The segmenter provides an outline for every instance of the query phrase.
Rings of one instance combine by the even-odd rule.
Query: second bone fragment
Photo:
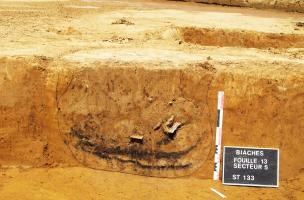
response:
[[[175,134],[177,129],[183,124],[179,122],[174,122],[174,115],[172,115],[163,125],[162,127],[165,134],[169,135],[170,136],[174,135]]]

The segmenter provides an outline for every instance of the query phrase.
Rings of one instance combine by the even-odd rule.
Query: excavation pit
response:
[[[5,199],[23,198],[28,199],[39,199],[46,196],[50,199],[98,199],[151,198],[158,199],[215,198],[209,187],[222,189],[229,198],[236,199],[244,195],[250,199],[257,199],[262,192],[265,198],[288,199],[300,199],[302,194],[303,166],[304,73],[303,29],[295,25],[303,19],[303,14],[236,8],[231,8],[172,2],[167,2],[79,1],[40,2],[0,2],[0,153],[0,194]],[[211,180],[213,174],[218,91],[224,91],[225,95],[222,145],[231,146],[267,147],[280,149],[280,187],[275,190],[250,188],[226,187]],[[130,142],[131,135],[143,136],[144,143]],[[121,18],[128,19],[132,24],[111,24]],[[169,137],[168,133],[174,133],[174,137]]]

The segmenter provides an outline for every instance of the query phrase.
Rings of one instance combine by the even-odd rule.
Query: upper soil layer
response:
[[[214,140],[216,120],[217,91],[225,90],[225,100],[223,134],[223,146],[247,146],[280,148],[280,179],[288,184],[289,179],[303,182],[303,174],[304,110],[304,14],[239,8],[232,8],[182,2],[130,1],[0,1],[0,153],[0,163],[2,167],[21,166],[37,167],[42,166],[80,166],[157,177],[177,177],[189,175],[202,178],[211,178],[213,170]],[[181,123],[174,136],[167,136],[166,131],[175,123]],[[300,197],[303,192],[301,188],[294,192],[279,191],[294,198]],[[143,144],[129,142],[132,135],[144,136]]]

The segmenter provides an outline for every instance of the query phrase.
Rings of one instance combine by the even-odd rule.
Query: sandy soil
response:
[[[303,189],[302,184],[303,180],[303,176],[296,179],[288,180],[282,180],[280,189],[270,189],[260,188],[224,186],[211,180],[207,180],[191,178],[165,179],[137,176],[119,173],[99,171],[83,168],[53,168],[49,169],[10,169],[2,170],[0,175],[1,185],[1,199],[14,199],[37,200],[43,199],[48,200],[58,200],[107,199],[174,199],[209,199],[213,200],[222,199],[221,197],[211,191],[211,187],[226,195],[228,199],[245,199],[252,200],[261,199],[266,200],[279,199],[301,199],[303,196]]]
[[[304,15],[299,13],[289,13],[278,11],[223,7],[219,6],[180,2],[146,1],[0,1],[0,163],[1,167],[0,182],[0,195],[6,199],[134,199],[177,199],[219,199],[217,195],[210,191],[210,187],[216,188],[232,199],[301,199],[303,195],[303,159],[304,101]],[[280,148],[280,187],[276,189],[265,189],[229,187],[211,181],[213,166],[214,140],[217,93],[221,89],[226,94],[223,145],[269,147]],[[175,122],[182,122],[175,138],[167,138],[164,133],[164,124],[173,114]],[[144,144],[129,144],[129,137],[132,133],[144,135]]]

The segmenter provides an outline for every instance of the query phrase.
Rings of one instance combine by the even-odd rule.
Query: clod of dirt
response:
[[[208,71],[212,72],[216,72],[216,68],[211,64],[207,61],[203,63],[200,63],[196,64],[196,66]],[[207,60],[211,60],[212,59],[208,57]]]
[[[297,22],[296,25],[298,27],[304,27],[304,22]]]
[[[118,19],[117,21],[110,23],[113,25],[121,24],[130,25],[136,25],[132,22],[131,22],[125,18],[120,18],[122,19]]]
[[[63,30],[58,30],[56,33],[59,35],[81,35],[81,32],[72,27],[68,27],[67,29]]]
[[[133,38],[127,37],[120,37],[114,36],[110,39],[106,39],[102,41],[104,42],[117,43],[123,44],[124,43],[126,43],[133,40]]]

